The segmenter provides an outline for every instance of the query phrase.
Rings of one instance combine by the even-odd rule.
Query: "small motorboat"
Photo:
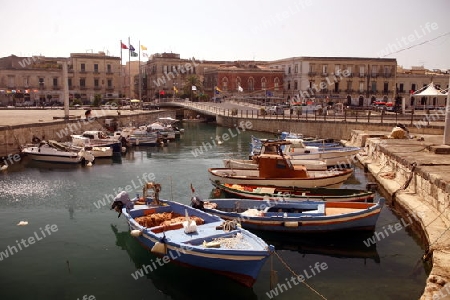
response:
[[[81,163],[86,161],[92,163],[95,158],[91,152],[86,150],[82,147],[79,151],[73,150],[63,144],[52,140],[42,141],[37,145],[28,146],[22,149],[22,153],[28,156],[33,160],[37,161],[57,163],[63,163],[76,164]]]

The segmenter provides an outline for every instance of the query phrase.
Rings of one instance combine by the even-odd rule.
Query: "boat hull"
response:
[[[129,214],[124,208],[123,213],[127,220],[130,230],[137,230],[142,231],[142,235],[135,238],[146,248],[151,250],[154,249],[155,245],[164,241],[166,252],[157,254],[163,257],[164,262],[174,262],[179,264],[197,268],[204,269],[227,276],[247,286],[252,286],[266,260],[273,251],[273,247],[269,246],[263,241],[251,233],[241,228],[228,232],[215,229],[222,224],[223,220],[217,217],[181,204],[174,205],[172,201],[163,201],[169,205],[161,208],[146,207],[140,211],[160,209],[161,212],[170,210],[174,212],[181,213],[188,212],[189,216],[200,216],[208,221],[199,227],[198,232],[190,234],[182,232],[178,230],[162,229],[161,232],[157,231],[157,227],[149,228],[141,226],[134,218],[140,214],[136,209],[132,209]],[[203,241],[209,242],[212,237],[226,238],[237,234],[241,234],[243,239],[248,242],[251,241],[254,249],[235,249],[215,248],[208,248],[203,246]]]
[[[289,159],[293,165],[301,165],[305,166],[307,170],[327,170],[327,165],[326,161],[309,159]],[[223,163],[225,168],[231,168],[254,169],[258,169],[258,165],[255,161],[251,160],[237,159],[223,159]]]
[[[32,160],[46,162],[54,163],[77,164],[82,162],[83,158],[82,156],[75,152],[64,152],[49,148],[48,149],[44,149],[37,147],[28,147],[23,149],[21,152],[31,158]]]
[[[331,202],[372,202],[376,193],[362,190],[350,189],[312,188],[310,189],[296,188],[283,188],[268,186],[257,186],[237,185],[221,184],[213,183],[215,187],[231,196],[245,199],[277,201],[282,200],[304,201],[309,200],[321,200]]]
[[[307,211],[296,213],[275,212],[269,213],[265,212],[257,216],[251,216],[236,211],[236,207],[242,211],[250,208],[263,210],[267,207],[278,206],[281,202],[273,202],[265,201],[261,204],[252,200],[234,199],[225,199],[211,200],[211,202],[217,204],[217,208],[205,208],[205,211],[216,215],[227,220],[238,220],[244,228],[251,230],[270,231],[292,233],[304,233],[323,232],[346,231],[373,231],[384,203],[384,199],[382,197],[378,203],[346,202],[327,202],[322,204],[325,206],[324,213],[310,213]],[[282,202],[290,209],[301,209],[314,202],[304,202],[290,203]],[[331,213],[331,211],[335,211],[340,213]]]
[[[256,185],[286,187],[312,188],[319,187],[330,187],[337,188],[341,186],[344,181],[352,175],[352,169],[319,171],[308,171],[308,177],[302,178],[260,178],[258,170],[242,169],[212,168],[208,169],[210,179],[213,183],[216,182],[223,184],[243,184]]]

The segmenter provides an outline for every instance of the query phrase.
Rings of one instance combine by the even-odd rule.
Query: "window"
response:
[[[68,78],[68,85],[70,89],[72,86],[72,78]]]
[[[335,69],[334,73],[335,75],[339,75],[341,71],[340,66],[341,65],[335,65]]]
[[[384,75],[385,77],[389,77],[391,73],[391,67],[389,66],[384,66]]]
[[[376,81],[372,81],[371,84],[371,91],[374,93],[376,93],[377,88],[376,87]]]
[[[221,83],[222,87],[222,90],[227,91],[228,89],[228,78],[224,77],[222,80],[222,85]]]
[[[107,82],[108,89],[109,88],[113,87],[112,86],[112,79],[108,79]]]
[[[352,81],[347,81],[347,91],[351,91],[352,89]]]
[[[294,90],[298,90],[298,81],[295,80],[294,83]]]
[[[109,64],[107,64],[107,71],[108,73],[112,73],[111,65]]]
[[[298,73],[298,64],[295,64],[294,71],[294,73]]]
[[[416,91],[416,84],[411,84],[411,89],[412,91]]]
[[[99,64],[94,64],[94,72],[98,73],[99,72],[98,65]]]
[[[377,75],[378,70],[378,66],[374,65],[371,67],[371,76],[374,77]]]
[[[291,86],[291,82],[289,81],[287,81],[287,90],[290,90]]]
[[[53,78],[53,86],[58,86],[58,78]]]
[[[291,66],[289,66],[288,69],[288,74],[291,74]]]
[[[83,63],[82,62],[80,68],[82,72],[83,72],[87,71],[85,69],[85,64]]]
[[[274,90],[277,91],[279,90],[279,79],[277,76],[274,80]]]
[[[315,66],[314,64],[310,64],[309,67],[309,72],[312,73],[314,72]]]
[[[29,82],[29,78],[27,77],[23,77],[23,84],[25,88],[26,86],[26,89],[29,85],[28,86]]]
[[[253,78],[249,78],[248,81],[248,87],[249,91],[254,91],[254,80]]]
[[[99,87],[99,79],[94,79],[94,87]]]
[[[81,78],[80,81],[80,87],[85,87],[85,78]]]
[[[365,75],[365,66],[361,65],[359,68],[359,72],[361,77],[364,77]]]
[[[359,90],[360,92],[364,92],[364,83],[362,80],[359,84]]]
[[[322,65],[322,73],[323,75],[327,75],[327,65]]]
[[[266,89],[266,78],[263,77],[261,80],[261,87],[262,89]]]
[[[352,66],[347,66],[346,71],[347,69],[347,75],[348,73],[351,77],[352,75]]]
[[[384,93],[388,93],[389,87],[389,86],[388,82],[385,82],[383,86],[383,91]]]
[[[339,82],[336,82],[334,85],[334,92],[337,93],[339,92]]]
[[[404,85],[405,84],[401,83],[399,85],[399,92],[402,92],[400,93],[404,92]]]

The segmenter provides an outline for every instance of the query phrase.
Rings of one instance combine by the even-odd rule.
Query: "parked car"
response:
[[[266,110],[267,114],[272,115],[284,115],[284,107],[278,106],[269,106],[271,107],[267,107]]]

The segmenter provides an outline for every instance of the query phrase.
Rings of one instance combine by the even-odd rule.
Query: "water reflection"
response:
[[[171,299],[205,299],[206,294],[211,296],[207,299],[258,299],[252,288],[248,288],[235,282],[229,278],[215,274],[211,272],[201,270],[169,263],[162,266],[146,274],[146,278],[150,279],[155,287],[165,294],[171,297]],[[116,245],[127,252],[130,258],[133,262],[137,270],[155,260],[157,257],[145,249],[130,235],[129,231],[119,232],[116,226],[111,224],[111,228],[116,238]]]

